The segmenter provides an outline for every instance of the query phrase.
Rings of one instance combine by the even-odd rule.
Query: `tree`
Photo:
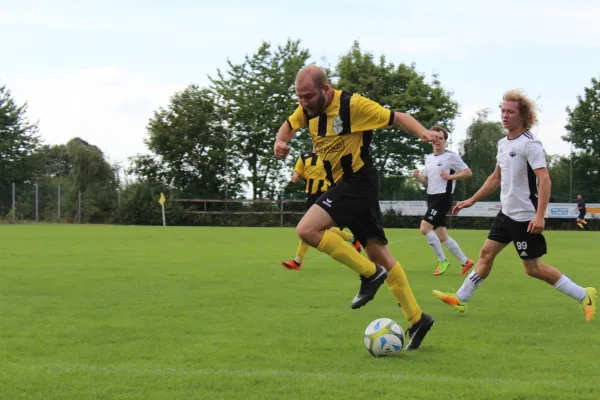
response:
[[[105,160],[103,152],[96,146],[89,143],[81,138],[75,137],[66,144],[66,150],[68,157],[72,160],[71,174],[79,190],[85,192],[91,185],[96,184],[105,185],[114,179],[114,172],[109,163]]]
[[[548,165],[549,173],[552,180],[551,202],[575,202],[577,194],[582,194],[588,202],[600,202],[600,175],[597,173],[598,169],[598,161],[597,157],[582,152],[573,154],[569,157],[557,156],[551,156]]]
[[[572,165],[570,157],[558,156],[547,156],[548,162],[548,171],[551,178],[552,184],[550,202],[569,202],[569,194],[572,190],[570,175]]]
[[[422,200],[427,197],[425,189],[415,178],[404,175],[397,175],[395,176],[384,176],[381,181],[380,200]]]
[[[456,193],[464,198],[472,196],[483,184],[489,175],[494,171],[496,164],[497,148],[497,144],[500,139],[505,136],[502,124],[499,122],[492,122],[487,120],[490,110],[487,109],[478,111],[467,131],[466,139],[462,143],[462,158],[472,171],[473,175],[471,179],[463,181],[462,189],[457,185]],[[499,192],[487,198],[491,201],[499,199]]]
[[[335,69],[337,79],[336,88],[358,93],[375,101],[392,110],[409,113],[428,128],[436,124],[442,125],[451,131],[453,125],[452,121],[458,114],[458,103],[451,99],[452,93],[443,89],[437,75],[434,74],[431,83],[427,83],[424,76],[417,72],[414,64],[410,65],[388,63],[383,55],[376,63],[372,54],[361,50],[359,42],[355,41],[352,47],[340,60]],[[431,151],[431,147],[410,134],[399,132],[397,128],[386,128],[374,134],[371,146],[374,163],[381,175],[399,175],[404,170],[412,168],[426,153]]]
[[[584,88],[584,97],[577,96],[577,105],[572,109],[567,106],[567,123],[565,127],[568,133],[563,139],[573,144],[575,151],[572,155],[572,179],[573,197],[577,194],[583,194],[587,201],[600,201],[600,195],[600,172],[600,80],[592,78],[590,87]]]
[[[0,212],[4,213],[12,207],[11,200],[11,183],[16,182],[22,182],[30,180],[35,174],[35,169],[32,161],[31,155],[39,145],[40,141],[37,123],[30,123],[26,117],[27,104],[17,105],[10,92],[3,84],[0,89]]]
[[[77,207],[77,188],[72,173],[73,164],[65,145],[41,145],[31,156],[35,175],[32,179],[38,186],[38,206],[41,220],[56,221],[58,217],[57,196],[57,188],[60,187],[61,195],[61,219],[66,218],[72,220],[76,213]],[[17,194],[18,215],[34,215],[35,200],[33,196],[28,196],[26,191]]]
[[[117,207],[119,183],[118,179],[117,168],[108,163],[102,151],[96,146],[76,136],[66,143],[66,152],[72,163],[70,175],[75,187],[82,195],[82,215],[79,215],[80,220],[86,222],[106,222],[112,220]],[[71,192],[70,196],[73,201],[75,197]]]
[[[225,74],[218,69],[217,78],[211,78],[213,89],[218,96],[220,105],[222,105],[221,114],[226,123],[231,135],[231,150],[240,155],[240,162],[250,175],[248,180],[251,187],[253,199],[264,198],[275,198],[289,176],[289,168],[282,168],[282,162],[273,156],[273,144],[276,133],[284,120],[293,112],[297,105],[295,99],[295,79],[299,71],[305,64],[310,52],[300,48],[300,42],[288,40],[286,44],[273,50],[270,43],[263,42],[256,53],[246,57],[242,64],[235,64],[228,60],[228,69]]]
[[[38,167],[37,172],[39,176],[48,177],[60,177],[69,176],[70,173],[73,166],[72,160],[67,151],[66,145],[62,144],[60,145],[43,145],[36,150],[31,156],[35,159],[35,163]]]
[[[139,155],[130,158],[131,165],[127,172],[135,175],[135,178],[139,181],[146,182],[150,182],[155,184],[159,184],[164,187],[168,187],[170,182],[175,179],[169,177],[173,173],[178,173],[175,171],[170,171],[166,165],[162,164],[158,155],[138,154]]]
[[[190,85],[182,91],[176,93],[171,97],[169,105],[165,108],[161,107],[154,114],[147,126],[148,138],[144,141],[153,155],[140,155],[132,159],[131,171],[142,180],[160,184],[164,188],[178,192],[184,197],[209,198],[222,198],[227,186],[229,198],[240,194],[243,180],[239,165],[234,154],[228,154],[228,143],[227,132],[221,120],[213,93],[207,89],[201,89],[196,85]]]
[[[149,181],[139,181],[131,183],[124,188],[121,199],[122,205],[118,213],[119,221],[124,224],[149,225],[162,225],[162,216],[159,205],[157,201],[163,188],[155,182]],[[167,201],[165,204],[165,217],[167,225],[183,224],[183,215],[181,206],[177,202]],[[170,199],[169,193],[167,196]]]
[[[591,79],[592,85],[588,88],[584,88],[584,97],[577,96],[577,104],[572,110],[569,106],[566,109],[568,115],[566,129],[569,133],[562,138],[567,141],[572,142],[575,147],[582,150],[587,154],[600,154],[600,81],[594,78]]]
[[[571,201],[575,201],[577,194],[582,194],[587,202],[600,202],[600,161],[597,155],[593,155],[582,153],[572,156],[572,197]]]

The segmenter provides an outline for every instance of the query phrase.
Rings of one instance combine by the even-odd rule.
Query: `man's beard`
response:
[[[307,108],[307,110],[310,116],[314,117],[318,116],[324,111],[326,99],[322,91],[317,102],[314,106],[314,107]]]

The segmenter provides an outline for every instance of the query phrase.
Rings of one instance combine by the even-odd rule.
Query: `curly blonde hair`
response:
[[[516,89],[507,91],[503,96],[503,101],[507,101],[514,102],[518,103],[519,114],[522,118],[525,129],[529,129],[538,122],[537,115],[536,107],[534,102],[530,99],[521,91]]]

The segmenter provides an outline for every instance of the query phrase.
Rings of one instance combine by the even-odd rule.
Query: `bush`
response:
[[[158,202],[162,188],[157,185],[150,182],[137,182],[127,186],[122,192],[121,197],[121,206],[115,214],[115,222],[128,225],[162,225],[162,214],[160,205]],[[182,206],[178,202],[167,201],[165,204],[165,215],[167,225],[187,225],[183,212]],[[164,194],[168,199],[172,197],[168,192]]]

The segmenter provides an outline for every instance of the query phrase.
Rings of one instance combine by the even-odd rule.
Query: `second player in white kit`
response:
[[[456,153],[446,150],[446,143],[448,136],[447,130],[439,126],[435,126],[430,129],[436,133],[436,139],[432,142],[433,152],[425,157],[425,167],[423,173],[418,170],[413,171],[413,175],[424,185],[427,186],[427,200],[428,208],[420,225],[420,230],[427,240],[438,260],[434,275],[441,275],[446,271],[450,264],[445,255],[441,243],[445,245],[461,263],[462,267],[461,274],[465,274],[473,266],[473,261],[464,254],[456,241],[448,235],[446,227],[446,216],[452,207],[452,196],[457,180],[471,178],[472,172],[460,156]]]

